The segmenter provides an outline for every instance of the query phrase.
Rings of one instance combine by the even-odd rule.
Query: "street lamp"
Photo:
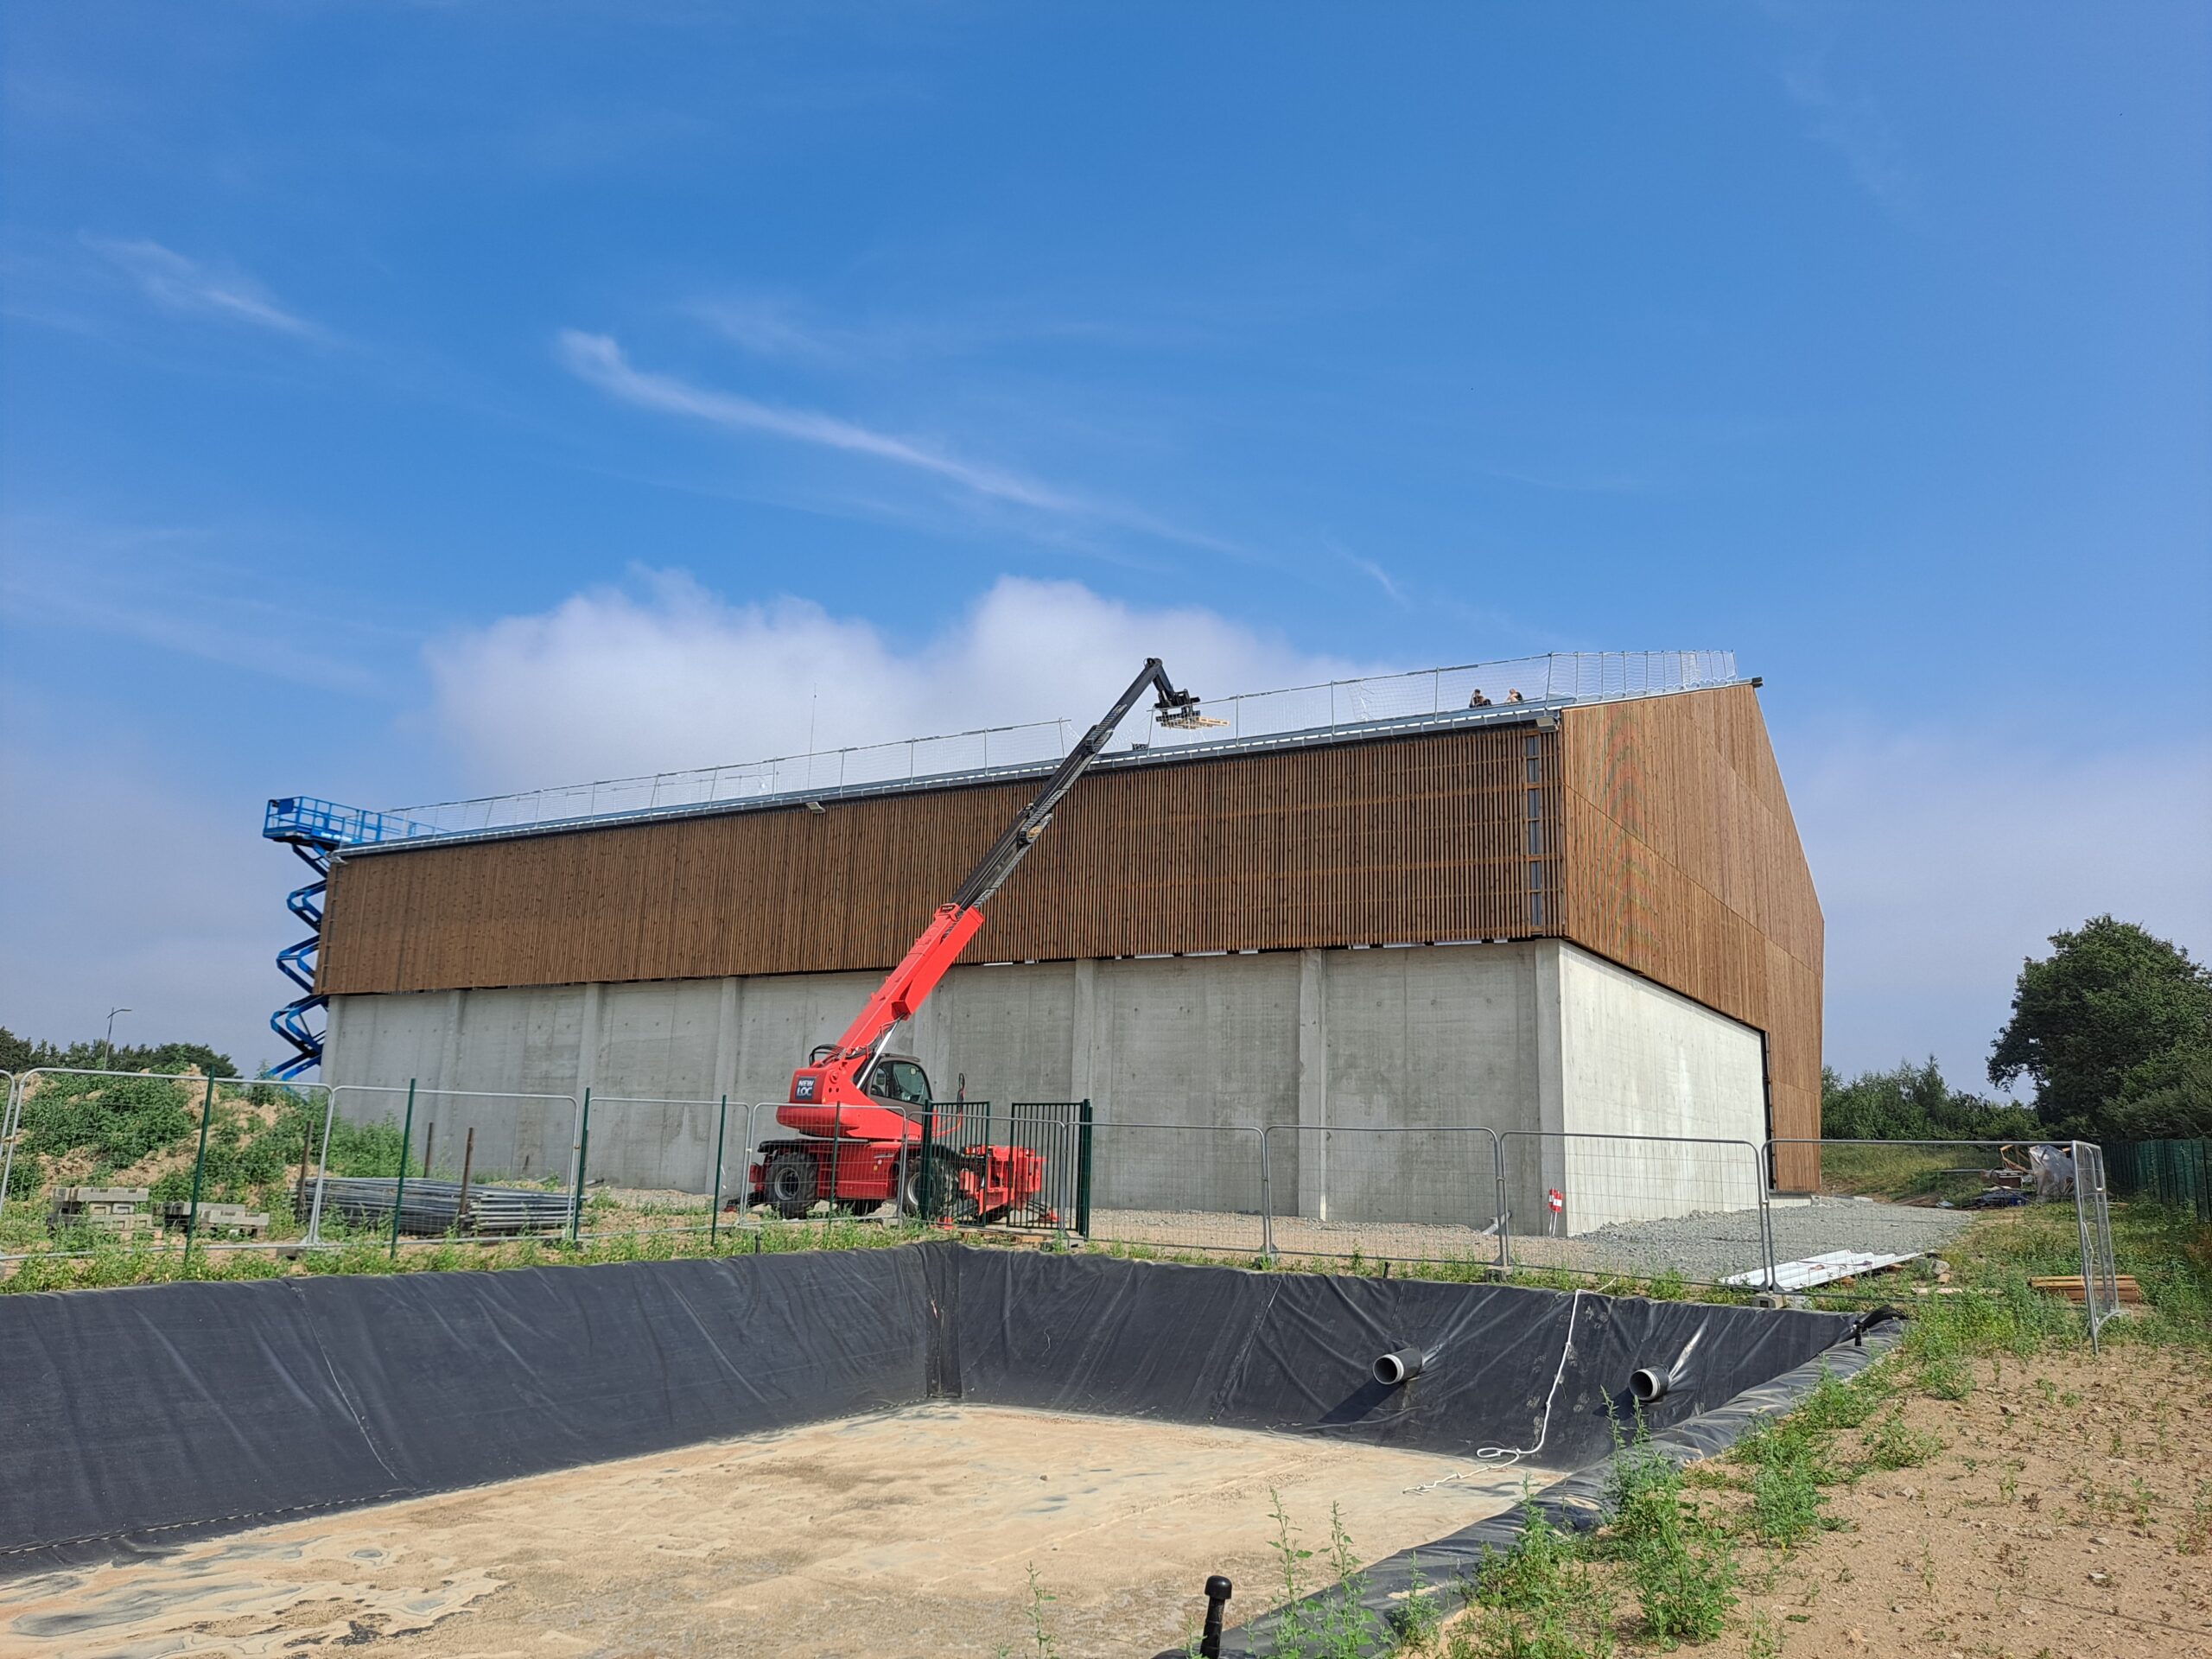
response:
[[[134,1011],[128,1007],[114,1007],[110,1010],[107,1016],[105,1045],[106,1052],[106,1069],[112,1070],[113,1059],[112,1030],[115,1019],[118,1014],[129,1014]]]

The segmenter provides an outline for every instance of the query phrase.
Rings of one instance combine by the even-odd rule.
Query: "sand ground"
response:
[[[1275,1602],[1270,1494],[1279,1492],[1306,1548],[1325,1548],[1333,1501],[1363,1555],[1371,1560],[1449,1532],[1516,1503],[1524,1478],[1540,1484],[1554,1475],[1529,1466],[1415,1491],[1465,1467],[1448,1459],[1312,1439],[938,1403],[267,1528],[192,1545],[160,1558],[0,1583],[0,1654],[150,1659],[169,1655],[291,1655],[365,1646],[398,1659],[582,1655],[938,1656],[1036,1651],[1030,1614],[1040,1608],[1058,1655],[1128,1657],[1183,1641],[1203,1606],[1204,1578],[1224,1571],[1238,1584],[1233,1612],[1249,1618]]]

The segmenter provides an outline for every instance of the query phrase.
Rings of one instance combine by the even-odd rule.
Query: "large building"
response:
[[[1315,1131],[1446,1125],[1758,1141],[1818,1135],[1823,922],[1757,698],[1723,652],[1553,659],[1525,702],[1505,702],[1508,670],[1436,671],[1391,695],[1331,692],[1329,719],[1245,709],[1221,736],[1163,748],[1160,732],[1099,761],[988,912],[983,932],[897,1046],[919,1056],[940,1090],[990,1102],[1090,1100],[1105,1124],[1300,1124]],[[330,1000],[326,1080],[522,1095],[778,1102],[810,1046],[832,1038],[1032,791],[1046,760],[836,785],[816,756],[804,779],[690,791],[709,798],[520,824],[445,830],[343,849],[331,871],[316,988]],[[594,1116],[592,1169],[623,1184],[698,1187],[711,1158],[710,1113],[672,1109]],[[1353,1170],[1371,1192],[1413,1149],[1296,1135],[1298,1169],[1277,1168],[1274,1205],[1319,1215]],[[483,1157],[522,1173],[559,1173],[571,1128],[560,1107],[518,1101],[486,1116]],[[1198,1156],[1097,1174],[1103,1200],[1175,1205],[1230,1177]],[[356,1096],[347,1114],[381,1114],[387,1097]],[[1592,1197],[1576,1230],[1617,1214]]]

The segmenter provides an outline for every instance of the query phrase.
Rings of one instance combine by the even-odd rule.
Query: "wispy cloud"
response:
[[[1375,582],[1394,603],[1403,608],[1407,604],[1406,598],[1398,583],[1384,568],[1374,561],[1362,557],[1355,557],[1351,561],[1355,568]]]
[[[229,671],[353,694],[375,693],[379,681],[361,658],[413,637],[411,633],[336,610],[308,611],[280,605],[255,592],[250,576],[213,556],[218,537],[207,531],[169,529],[111,530],[33,519],[8,519],[0,527],[12,556],[0,573],[0,608],[24,625],[118,639],[222,665]]]
[[[733,429],[763,433],[792,441],[871,457],[942,477],[986,497],[1052,512],[1077,512],[1087,510],[1078,499],[1014,474],[963,460],[944,451],[819,412],[775,406],[737,394],[702,388],[671,376],[637,369],[629,363],[617,342],[609,337],[567,329],[557,337],[561,362],[581,378],[621,400],[637,406],[700,419]]]
[[[1236,544],[1181,527],[1128,505],[1090,499],[1004,468],[965,459],[941,448],[815,410],[775,404],[634,366],[612,337],[570,329],[556,336],[556,353],[562,365],[588,384],[630,405],[705,422],[733,431],[755,433],[872,459],[946,480],[980,497],[1066,519],[1117,525],[1157,537],[1242,557],[1249,556]]]
[[[760,295],[733,295],[697,301],[688,308],[690,313],[722,338],[755,357],[831,365],[889,354],[904,355],[911,341],[906,336],[824,325],[804,315],[800,307],[787,299]]]
[[[1786,67],[1782,80],[1790,97],[1809,114],[1811,135],[1841,155],[1858,182],[1881,205],[1895,210],[1909,200],[1911,182],[1899,139],[1880,105],[1869,93],[1840,94],[1830,86],[1822,60],[1809,55]]]
[[[254,280],[239,272],[207,266],[154,241],[115,239],[86,235],[85,245],[130,277],[145,296],[163,308],[181,315],[208,316],[302,338],[325,338],[325,329],[280,305]]]

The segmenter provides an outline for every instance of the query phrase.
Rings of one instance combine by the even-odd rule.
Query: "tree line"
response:
[[[63,1045],[22,1038],[0,1026],[0,1070],[18,1074],[37,1067],[180,1074],[191,1070],[214,1077],[236,1077],[241,1075],[232,1058],[199,1043],[171,1042],[152,1045],[110,1044],[95,1039]]]
[[[2050,955],[2025,960],[2017,981],[2009,1020],[1993,1042],[1986,1077],[1993,1086],[2032,1085],[2029,1103],[2018,1105],[1952,1087],[1932,1059],[1844,1080],[1830,1069],[1823,1074],[1822,1134],[1828,1138],[1969,1140],[2085,1139],[2103,1141],[2212,1136],[2212,970],[2192,961],[2185,949],[2107,914],[2050,937]]]

